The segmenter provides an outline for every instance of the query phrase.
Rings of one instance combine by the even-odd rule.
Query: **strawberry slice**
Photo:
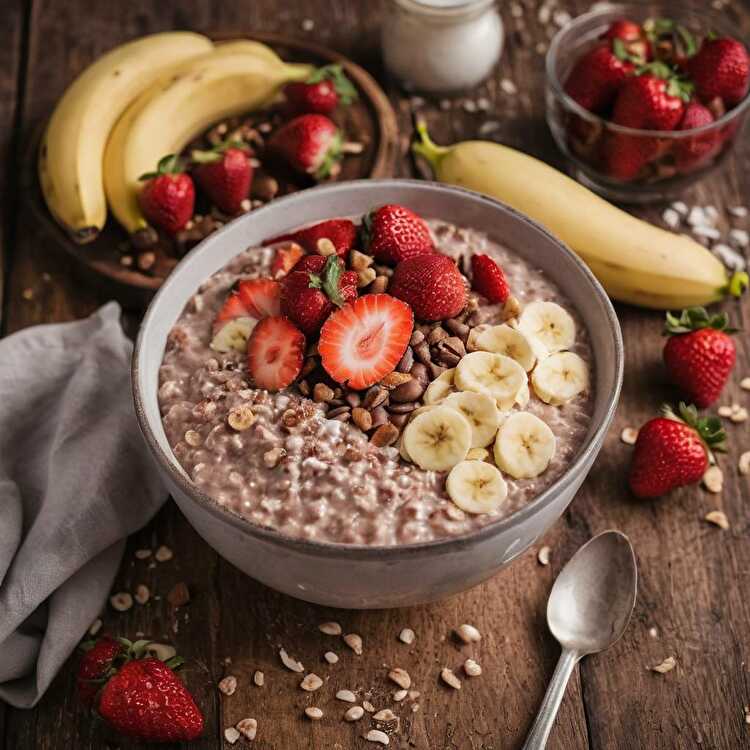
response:
[[[301,258],[306,254],[301,246],[295,242],[289,242],[276,248],[273,262],[271,268],[271,274],[273,279],[277,280],[287,275]]]
[[[330,376],[339,383],[347,383],[350,388],[358,390],[369,387],[394,370],[403,355],[412,334],[414,317],[409,305],[387,294],[372,294],[361,297],[332,314],[322,327],[318,347],[323,366]]]
[[[271,244],[282,241],[290,241],[298,243],[309,253],[313,254],[321,252],[320,241],[330,240],[338,256],[345,258],[357,241],[357,228],[351,220],[339,218],[326,220],[278,237],[266,240],[264,244]]]
[[[271,391],[277,391],[290,385],[300,373],[305,349],[305,338],[301,331],[287,318],[280,316],[271,316],[260,321],[254,329],[248,341],[247,352],[248,370],[256,386]]]
[[[276,316],[280,314],[280,288],[278,282],[270,279],[252,279],[238,282],[229,294],[214,321],[213,330],[216,334],[228,321],[242,317],[249,317],[258,320],[271,316]]]

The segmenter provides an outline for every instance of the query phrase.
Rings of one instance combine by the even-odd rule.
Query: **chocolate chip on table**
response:
[[[413,350],[409,347],[407,347],[403,355],[396,368],[397,371],[403,373],[411,371],[414,360]]]
[[[378,427],[370,438],[370,442],[377,447],[384,447],[392,445],[397,439],[399,435],[399,430],[394,425],[388,422]]]
[[[372,428],[377,428],[385,424],[389,421],[388,414],[387,410],[382,406],[378,406],[371,410],[372,422]]]
[[[427,336],[427,340],[428,344],[433,345],[449,337],[449,335],[442,327],[438,325],[437,327],[433,328]]]
[[[356,426],[364,432],[369,431],[372,427],[372,417],[369,411],[360,407],[356,407],[352,409],[352,420]]]
[[[388,392],[385,388],[375,385],[370,388],[366,393],[362,405],[365,408],[371,410],[383,404],[388,398]]]

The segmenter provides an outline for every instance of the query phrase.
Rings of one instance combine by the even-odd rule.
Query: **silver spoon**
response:
[[[549,628],[562,647],[561,655],[534,724],[522,750],[541,750],[545,747],[569,680],[576,665],[583,656],[604,651],[620,638],[626,628],[635,605],[637,589],[637,570],[634,552],[627,536],[617,531],[604,531],[582,546],[565,566],[555,582],[548,601],[547,618]]]

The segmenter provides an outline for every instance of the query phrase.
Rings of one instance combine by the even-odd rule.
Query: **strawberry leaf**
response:
[[[139,181],[145,181],[162,175],[179,174],[185,171],[183,161],[177,154],[170,154],[161,158],[158,163],[156,171],[145,173],[139,177]]]
[[[326,80],[330,80],[333,84],[337,94],[341,103],[347,106],[358,99],[358,92],[354,86],[344,73],[341,64],[330,64],[317,69],[312,73],[306,81],[309,84],[314,84]]]
[[[667,313],[663,335],[679,335],[706,328],[711,328],[728,333],[735,333],[737,329],[729,327],[729,320],[726,313],[711,315],[702,307],[695,307],[682,310],[679,317],[669,312]]]
[[[333,304],[339,307],[342,307],[347,303],[341,292],[340,285],[340,281],[343,271],[343,266],[337,255],[330,255],[327,259],[321,276],[310,273],[309,287],[322,290]]]
[[[710,459],[712,460],[712,452],[724,452],[728,449],[726,443],[727,437],[719,418],[713,415],[700,417],[697,408],[693,405],[680,402],[676,413],[671,406],[666,404],[662,406],[662,413],[664,417],[682,422],[694,429],[706,447]]]

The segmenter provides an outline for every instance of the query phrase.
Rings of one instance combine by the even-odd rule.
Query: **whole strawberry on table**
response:
[[[564,90],[578,105],[603,119],[604,124],[571,112],[564,116],[568,143],[575,155],[615,182],[649,182],[706,168],[716,160],[736,135],[741,123],[735,120],[724,128],[681,138],[659,138],[657,132],[679,132],[708,126],[735,108],[747,97],[750,84],[750,58],[744,44],[735,38],[707,33],[701,40],[673,19],[655,18],[639,24],[629,19],[620,19],[612,23],[599,39],[575,60],[564,82]],[[634,129],[654,131],[654,136],[630,134],[608,127],[607,123]]]

